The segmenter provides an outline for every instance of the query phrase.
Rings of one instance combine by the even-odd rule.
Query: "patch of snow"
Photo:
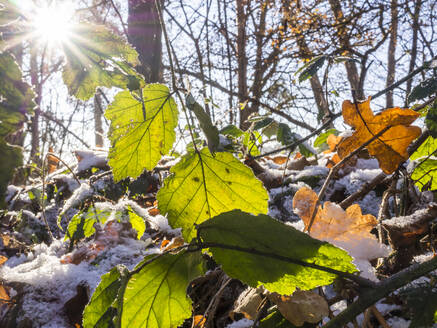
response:
[[[226,328],[250,328],[254,324],[253,320],[250,320],[246,318],[244,318],[227,325]]]
[[[410,326],[411,322],[411,321],[398,317],[392,317],[387,320],[387,324],[391,327],[402,328],[407,328]]]
[[[9,185],[8,184],[5,198],[5,202],[8,203],[10,202],[15,195],[19,192],[20,192],[21,188],[18,187],[13,185]]]
[[[428,209],[422,209],[414,212],[412,215],[406,216],[395,217],[384,221],[384,225],[389,226],[400,228],[403,228],[412,225],[417,221],[422,218],[424,214],[428,212]],[[435,205],[437,204],[433,203],[432,203],[428,205],[430,205],[434,204]]]
[[[347,130],[342,132],[337,136],[345,138],[352,136],[354,132],[353,130]]]
[[[286,224],[293,227],[298,230],[300,231],[304,231],[305,227],[305,225],[303,221],[301,220],[297,220],[299,221],[291,222],[285,222],[285,224]]]
[[[75,150],[74,152],[76,156],[80,158],[80,160],[76,169],[76,172],[81,172],[90,169],[90,168],[95,167],[101,168],[107,165],[107,153],[102,151],[84,150]]]
[[[85,280],[90,287],[92,293],[100,281],[100,277],[117,264],[125,264],[130,270],[147,255],[159,252],[157,248],[146,250],[147,243],[129,238],[124,244],[120,244],[103,251],[94,262],[98,265],[83,262],[78,265],[60,263],[60,257],[67,252],[67,245],[60,240],[56,240],[49,246],[42,244],[36,246],[33,253],[27,256],[21,255],[20,258],[12,257],[0,268],[0,276],[7,282],[22,282],[28,284],[24,287],[23,310],[24,315],[29,318],[34,325],[40,327],[68,327],[69,325],[64,318],[63,309],[64,304],[76,294],[76,286]]]
[[[369,159],[358,158],[355,167],[358,169],[379,170],[379,172],[382,172],[382,170],[380,170],[379,164],[377,160],[378,159],[373,158]]]
[[[79,188],[78,188],[74,191],[72,195],[65,203],[61,212],[61,215],[66,212],[70,208],[78,206],[84,200],[92,195],[94,191],[90,185],[86,183],[82,183]]]
[[[296,181],[301,179],[305,177],[318,176],[327,176],[329,172],[329,169],[325,167],[321,166],[306,166],[305,169],[299,172],[294,176],[293,180]]]

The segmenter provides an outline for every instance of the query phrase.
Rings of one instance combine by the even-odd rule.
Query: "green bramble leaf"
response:
[[[408,96],[408,102],[410,103],[416,100],[420,100],[432,95],[433,94],[437,91],[437,76],[433,76],[433,77],[427,79],[423,81],[418,85],[414,87],[410,94]]]
[[[110,210],[104,210],[98,209],[94,207],[90,207],[87,212],[80,212],[73,216],[68,225],[66,233],[63,241],[70,240],[75,242],[88,237],[92,236],[96,231],[94,227],[94,223],[99,223],[104,224],[108,218],[111,212]]]
[[[322,55],[314,58],[297,70],[296,74],[299,74],[299,78],[298,78],[300,83],[310,78],[317,73],[318,70],[322,67],[325,62],[328,56]]]
[[[128,269],[122,265],[118,265],[109,272],[103,275],[99,284],[93,294],[90,301],[83,311],[83,328],[110,328],[115,327],[113,320],[117,313],[117,307],[116,302],[119,291],[127,277]]]
[[[238,210],[220,214],[212,219],[204,222],[198,226],[198,235],[204,243],[219,244],[241,247],[252,250],[281,256],[345,272],[353,273],[357,270],[352,263],[352,258],[344,251],[328,243],[313,238],[308,235],[282,223],[266,215],[255,216]],[[297,288],[307,290],[332,283],[336,275],[271,257],[232,249],[211,246],[209,249],[213,255],[215,261],[222,265],[223,270],[230,276],[240,280],[252,287],[256,288],[262,285],[271,292],[276,292],[282,295],[291,295]]]
[[[234,125],[233,124],[229,124],[231,125],[228,125],[221,130],[220,129],[220,133],[224,135],[234,137],[232,138],[237,138],[243,135],[244,133],[243,131]]]
[[[137,52],[129,44],[116,34],[106,28],[102,25],[84,24],[79,24],[71,34],[69,42],[64,44],[64,51],[67,58],[67,63],[64,67],[63,72],[63,79],[68,89],[70,95],[74,95],[77,99],[87,100],[93,96],[97,87],[118,87],[124,89],[131,88],[137,88],[145,84],[133,68],[135,66],[139,64]]]
[[[143,104],[140,98],[136,99],[129,91],[123,91],[118,93],[113,101],[106,110],[105,115],[111,122],[109,137],[111,141],[111,148],[109,154],[109,165],[113,168],[114,182],[128,177],[137,178],[145,169],[152,170],[161,158],[170,151],[176,138],[175,130],[178,120],[178,112],[176,104],[170,93],[169,89],[164,85],[158,84],[150,84],[142,89]]]
[[[329,135],[333,134],[338,135],[339,132],[335,129],[330,129],[325,132],[320,134],[315,140],[314,143],[314,147],[323,148],[325,145],[327,148],[327,140],[329,136]]]
[[[250,168],[243,164],[230,153],[217,153],[213,157],[207,148],[203,148],[199,153],[193,152],[186,155],[170,170],[172,174],[164,182],[164,186],[159,190],[157,197],[159,210],[163,215],[167,214],[170,225],[174,228],[181,227],[184,239],[188,242],[195,236],[195,225],[200,223],[221,213],[235,209],[239,209],[256,214],[267,213],[269,196],[261,181],[256,178]]]
[[[121,323],[121,327],[173,328],[178,327],[187,318],[191,316],[192,309],[192,305],[186,294],[187,287],[193,279],[204,274],[205,272],[202,260],[202,256],[200,252],[181,252],[175,255],[169,253],[161,256],[150,262],[130,278],[122,296],[123,302],[122,306]],[[157,255],[147,256],[139,265],[151,260]]]

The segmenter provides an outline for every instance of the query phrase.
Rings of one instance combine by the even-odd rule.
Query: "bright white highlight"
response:
[[[44,7],[36,8],[32,23],[32,25],[35,29],[34,34],[35,32],[37,38],[40,38],[43,42],[52,43],[61,43],[68,40],[72,32],[72,26],[73,28],[72,20],[74,13],[74,7],[70,4],[56,4],[54,1],[51,5]]]

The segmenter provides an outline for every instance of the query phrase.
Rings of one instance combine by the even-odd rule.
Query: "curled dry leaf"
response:
[[[327,302],[322,296],[310,291],[295,291],[292,296],[283,296],[276,293],[269,294],[269,299],[278,306],[278,309],[284,317],[294,325],[297,326],[302,326],[305,322],[316,323],[329,314],[329,307]]]
[[[413,140],[417,138],[421,133],[421,129],[416,126],[409,126],[421,115],[410,109],[390,108],[375,116],[370,107],[370,96],[367,100],[361,103],[355,104],[347,100],[343,102],[342,111],[344,122],[356,129],[353,135],[344,139],[337,147],[337,151],[341,159],[345,157],[388,126],[392,126],[378,138],[370,143],[367,147],[369,154],[376,157],[382,170],[386,173],[390,174],[395,171],[402,162],[408,159],[407,148]]]
[[[174,238],[170,241],[171,240],[163,240],[163,242],[161,244],[160,249],[163,251],[168,251],[170,250],[184,245],[184,239],[180,236]]]
[[[263,298],[261,290],[256,288],[249,287],[241,293],[238,298],[235,302],[234,307],[229,316],[234,320],[235,314],[240,313],[244,315],[244,317],[250,320],[255,320],[259,311],[260,306],[263,302]]]
[[[202,328],[204,327],[206,322],[206,318],[202,315],[195,315],[193,318],[193,323],[192,327],[197,328]]]
[[[377,221],[374,216],[369,214],[363,215],[359,204],[354,204],[344,210],[337,204],[328,201],[318,208],[310,233],[312,237],[330,242],[348,251],[350,255],[356,258],[366,260],[387,256],[389,249],[387,246],[380,244],[374,235],[369,232],[376,226]],[[305,187],[298,190],[293,199],[293,208],[305,224],[307,230],[312,214],[317,204],[318,198],[317,194],[311,189]]]

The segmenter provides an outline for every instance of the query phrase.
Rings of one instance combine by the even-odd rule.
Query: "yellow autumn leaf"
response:
[[[333,244],[346,250],[353,257],[367,260],[388,255],[389,248],[383,244],[379,244],[377,238],[369,232],[378,224],[376,218],[370,214],[363,215],[359,204],[353,204],[344,211],[338,204],[327,201],[322,205],[318,207],[311,229],[310,235],[315,238],[333,243]],[[309,188],[303,187],[297,191],[293,199],[293,208],[305,224],[305,229],[308,228],[313,212],[317,204],[318,198],[317,194]]]
[[[390,174],[398,168],[399,164],[408,159],[407,148],[413,140],[417,138],[421,133],[421,129],[416,126],[409,126],[421,115],[410,109],[402,109],[398,107],[392,108],[385,110],[379,114],[374,115],[370,107],[370,96],[366,101],[356,104],[347,100],[343,102],[342,108],[342,112],[345,123],[356,129],[353,135],[347,138],[343,139],[337,148],[338,155],[343,158],[352,152],[388,126],[392,127],[367,146],[370,155],[376,157],[379,163],[380,167],[385,173]]]

